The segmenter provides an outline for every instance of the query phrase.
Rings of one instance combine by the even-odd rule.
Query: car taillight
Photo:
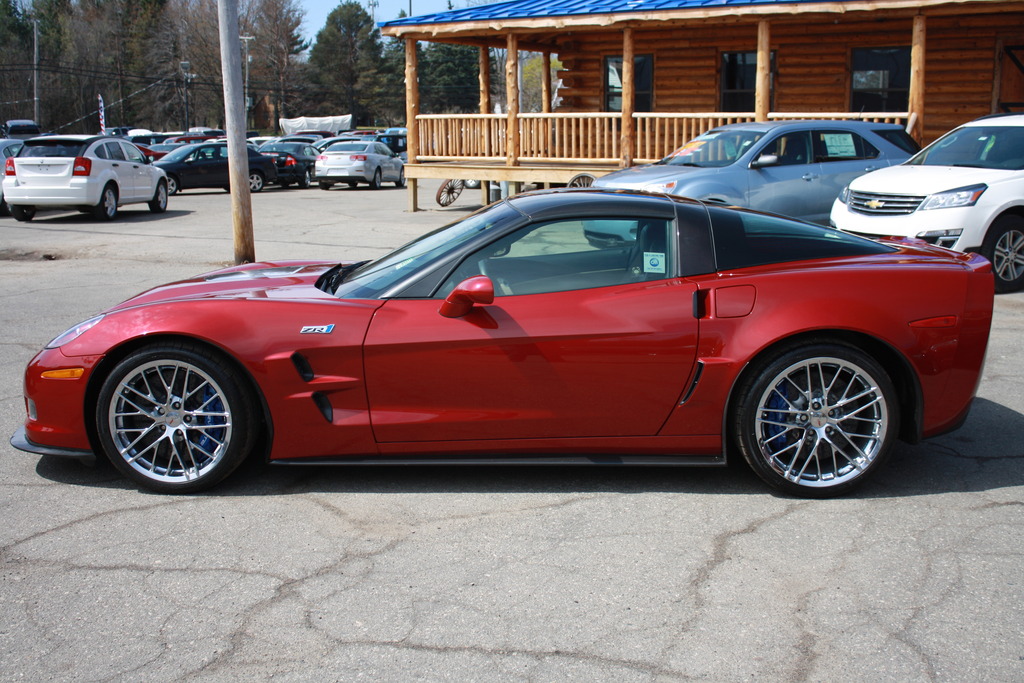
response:
[[[367,160],[367,156],[363,154],[354,154],[356,155],[351,155],[350,158],[353,161],[365,161]]]
[[[297,164],[297,160],[291,155],[286,155],[284,161],[284,166],[293,166]]]
[[[6,160],[5,165],[5,176],[15,176],[16,172],[14,159],[15,158],[11,157]]]
[[[73,164],[73,176],[90,176],[92,163],[88,157],[76,157]]]
[[[323,154],[319,155],[318,154],[317,160],[320,161],[325,161],[327,160],[327,156]]]

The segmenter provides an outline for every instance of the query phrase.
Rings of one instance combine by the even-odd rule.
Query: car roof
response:
[[[724,130],[735,129],[768,132],[777,130],[796,129],[820,129],[824,128],[853,130],[904,129],[901,125],[858,120],[805,119],[800,120],[781,120],[757,122],[745,122],[722,125],[711,130]]]
[[[122,139],[114,136],[100,136],[84,134],[65,134],[61,135],[50,135],[33,137],[23,141],[26,143],[41,141],[58,141],[91,142],[99,140],[111,141]]]
[[[1020,126],[1024,126],[1024,114],[1020,113],[1003,113],[986,116],[975,120],[962,125],[967,126],[1008,126],[1013,127]]]
[[[559,216],[569,212],[579,215],[591,215],[596,216],[619,215],[630,216],[641,215],[674,218],[677,204],[692,206],[704,206],[701,202],[692,199],[642,191],[600,188],[561,188],[523,193],[506,199],[507,203],[518,211],[534,220],[542,220],[548,216]]]

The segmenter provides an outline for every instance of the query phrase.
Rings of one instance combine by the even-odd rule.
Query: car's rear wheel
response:
[[[111,221],[117,216],[118,210],[118,196],[116,187],[112,183],[108,183],[104,188],[101,194],[99,201],[92,210],[93,216],[98,220]]]
[[[27,222],[32,220],[36,214],[36,210],[34,206],[8,205],[12,216],[18,221]]]
[[[983,243],[981,254],[992,262],[995,276],[995,291],[1002,293],[1017,291],[1024,287],[1024,218],[1014,215],[1005,215],[996,219],[990,227]]]
[[[310,187],[311,183],[311,175],[308,168],[304,170],[302,177],[298,180],[298,187],[302,189],[306,189]]]
[[[152,213],[162,213],[166,211],[168,200],[168,191],[167,184],[163,181],[159,181],[153,198],[148,204],[149,208]]]
[[[264,189],[265,181],[263,174],[258,171],[251,171],[249,174],[249,183],[250,191],[254,193],[260,192]]]
[[[223,360],[207,349],[191,343],[165,343],[143,348],[120,361],[103,382],[97,404],[96,427],[104,452],[118,470],[139,485],[164,493],[184,493],[198,491],[217,484],[237,468],[250,452],[256,427],[252,397],[245,388],[246,383]]]
[[[167,179],[167,192],[170,197],[176,194],[180,191],[180,184],[177,178],[172,175],[168,175],[166,181]]]
[[[328,182],[324,181],[320,181],[319,184],[320,189],[325,190],[329,190],[332,186],[333,188],[333,183]]]
[[[762,361],[737,388],[738,404],[730,417],[732,438],[755,473],[770,485],[785,492],[803,497],[824,498],[843,494],[859,485],[877,470],[888,454],[898,429],[899,420],[895,391],[889,375],[875,360],[855,348],[837,344],[816,343],[791,348]]]
[[[382,183],[382,174],[380,168],[377,168],[374,173],[372,179],[369,184],[370,189],[375,190],[380,190]]]

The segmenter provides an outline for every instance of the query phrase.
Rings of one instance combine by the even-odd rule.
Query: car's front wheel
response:
[[[92,212],[94,217],[99,220],[110,221],[116,217],[118,212],[118,196],[116,187],[112,183],[108,183],[104,188],[101,194],[99,201],[93,208]]]
[[[168,200],[168,191],[167,184],[163,181],[159,181],[153,198],[148,204],[149,208],[152,213],[162,213],[166,211]]]
[[[737,388],[738,402],[730,418],[732,438],[755,473],[773,487],[797,496],[819,498],[841,495],[861,484],[884,460],[898,431],[899,417],[894,386],[886,371],[873,358],[854,348],[839,344],[815,343],[795,347],[761,361]]]
[[[395,181],[395,185],[397,188],[401,188],[405,187],[406,183],[406,179],[404,169],[404,168],[400,168],[398,179]]]
[[[254,193],[260,192],[264,189],[265,183],[265,179],[262,173],[258,171],[251,171],[249,174],[249,183],[250,191]]]
[[[34,206],[9,205],[9,209],[12,216],[18,221],[27,222],[32,220],[36,214],[36,210]]]
[[[252,397],[245,388],[245,382],[211,351],[192,343],[162,343],[144,348],[131,354],[118,363],[103,382],[97,402],[96,427],[104,452],[118,470],[138,484],[162,493],[188,493],[208,488],[218,483],[235,470],[251,451],[256,424]]]
[[[332,186],[333,188],[333,183],[325,181],[320,181],[318,184],[321,190],[329,190]]]
[[[170,197],[176,194],[180,191],[180,184],[177,178],[172,175],[168,175],[166,181],[167,179],[167,192]]]
[[[1024,218],[1014,215],[1004,215],[995,220],[986,235],[981,251],[982,255],[992,262],[995,276],[995,291],[1001,293],[1013,292],[1024,288]]]

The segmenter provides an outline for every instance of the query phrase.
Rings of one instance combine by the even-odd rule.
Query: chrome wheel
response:
[[[229,364],[202,348],[190,344],[155,346],[133,354],[118,364],[107,378],[100,392],[97,416],[97,429],[106,454],[113,464],[127,476],[149,488],[164,492],[184,492],[200,490],[216,483],[233,471],[249,452],[254,424],[252,406],[235,375],[226,369]]]
[[[789,352],[764,368],[746,388],[749,404],[743,408],[735,436],[747,460],[765,481],[788,492],[815,497],[838,495],[858,484],[885,457],[896,432],[895,393],[888,375],[873,359],[853,349],[825,345]]]
[[[249,183],[250,191],[256,193],[260,192],[264,187],[265,181],[262,174],[254,171],[249,174]]]
[[[993,223],[982,251],[984,255],[992,261],[996,284],[996,291],[1003,292],[1015,291],[1024,287],[1024,220],[1015,216],[1004,216]]]

